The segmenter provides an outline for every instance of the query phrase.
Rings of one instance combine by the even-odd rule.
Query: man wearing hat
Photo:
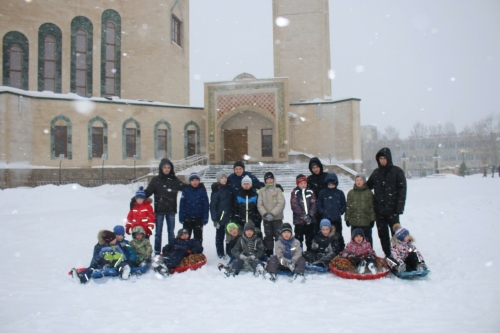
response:
[[[264,186],[264,184],[258,181],[258,180],[252,173],[245,171],[245,164],[241,161],[236,161],[233,166],[234,171],[227,179],[227,183],[232,190],[235,197],[241,189],[241,184],[244,177],[247,176],[251,179],[252,187],[257,190]]]

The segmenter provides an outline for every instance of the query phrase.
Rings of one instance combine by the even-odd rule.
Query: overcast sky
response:
[[[363,0],[330,0],[329,4],[330,16],[331,65],[336,77],[332,80],[332,95],[334,100],[352,97],[361,98],[361,125],[377,125],[382,132],[389,124],[399,128],[402,137],[406,137],[417,120],[429,125],[453,121],[458,130],[491,113],[500,114],[500,0],[422,0],[418,1],[390,0],[367,1]],[[240,73],[247,72],[259,78],[273,77],[273,53],[272,0],[190,0],[190,47],[191,105],[203,106],[203,82],[229,81]]]

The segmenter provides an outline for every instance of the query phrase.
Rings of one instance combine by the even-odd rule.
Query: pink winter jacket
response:
[[[350,241],[345,248],[339,255],[346,258],[354,257],[365,258],[370,255],[376,256],[375,252],[371,247],[370,243],[363,239],[363,242],[360,244],[358,244],[353,240]]]
[[[412,242],[399,242],[399,244],[395,245],[392,246],[391,251],[391,257],[395,259],[400,265],[404,263],[409,254],[409,253],[414,252],[417,254],[418,259],[422,262],[424,261],[423,257],[421,254]],[[397,265],[390,260],[387,260],[388,265],[389,264],[390,268],[393,268],[397,266]]]

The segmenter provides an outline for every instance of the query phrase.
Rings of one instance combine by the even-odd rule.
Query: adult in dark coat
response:
[[[405,175],[402,169],[393,165],[392,156],[391,152],[389,148],[382,148],[376,155],[376,160],[378,164],[378,168],[374,170],[367,182],[368,187],[374,190],[374,205],[376,216],[376,224],[383,251],[388,258],[391,254],[391,248],[389,230],[394,236],[393,225],[399,222],[399,215],[403,214],[406,198],[407,187]]]
[[[253,187],[256,191],[265,185],[257,179],[252,173],[245,171],[245,164],[241,161],[236,161],[233,166],[233,172],[227,179],[227,183],[233,191],[234,197],[240,192],[242,179],[246,176],[250,177],[252,181],[252,189]]]
[[[220,171],[216,174],[217,183],[213,183],[210,204],[210,214],[216,230],[216,248],[219,258],[225,258],[224,247],[224,241],[226,225],[230,222],[233,215],[232,211],[234,203],[234,199],[232,191],[227,183],[227,177],[224,172]]]
[[[312,190],[317,199],[321,190],[327,187],[325,182],[325,178],[329,173],[324,172],[322,163],[318,157],[312,157],[309,162],[309,169],[311,173],[307,178],[308,188]],[[316,213],[316,221],[321,221],[322,217],[318,210]],[[315,233],[319,231],[319,223],[315,223]]]
[[[493,165],[492,168],[492,178],[494,178],[495,169],[495,165]]]
[[[154,208],[156,217],[155,232],[155,244],[154,248],[155,254],[160,254],[161,250],[163,221],[165,218],[168,232],[168,243],[171,244],[175,238],[174,230],[175,226],[175,214],[177,214],[177,197],[178,191],[182,191],[188,185],[179,180],[175,174],[173,165],[169,159],[165,158],[160,161],[158,176],[153,177],[145,191],[146,198],[147,198],[154,194]]]

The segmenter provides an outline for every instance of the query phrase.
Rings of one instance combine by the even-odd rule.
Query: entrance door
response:
[[[224,130],[224,161],[225,163],[243,160],[244,155],[248,153],[248,140],[247,129],[234,129],[232,130]]]

